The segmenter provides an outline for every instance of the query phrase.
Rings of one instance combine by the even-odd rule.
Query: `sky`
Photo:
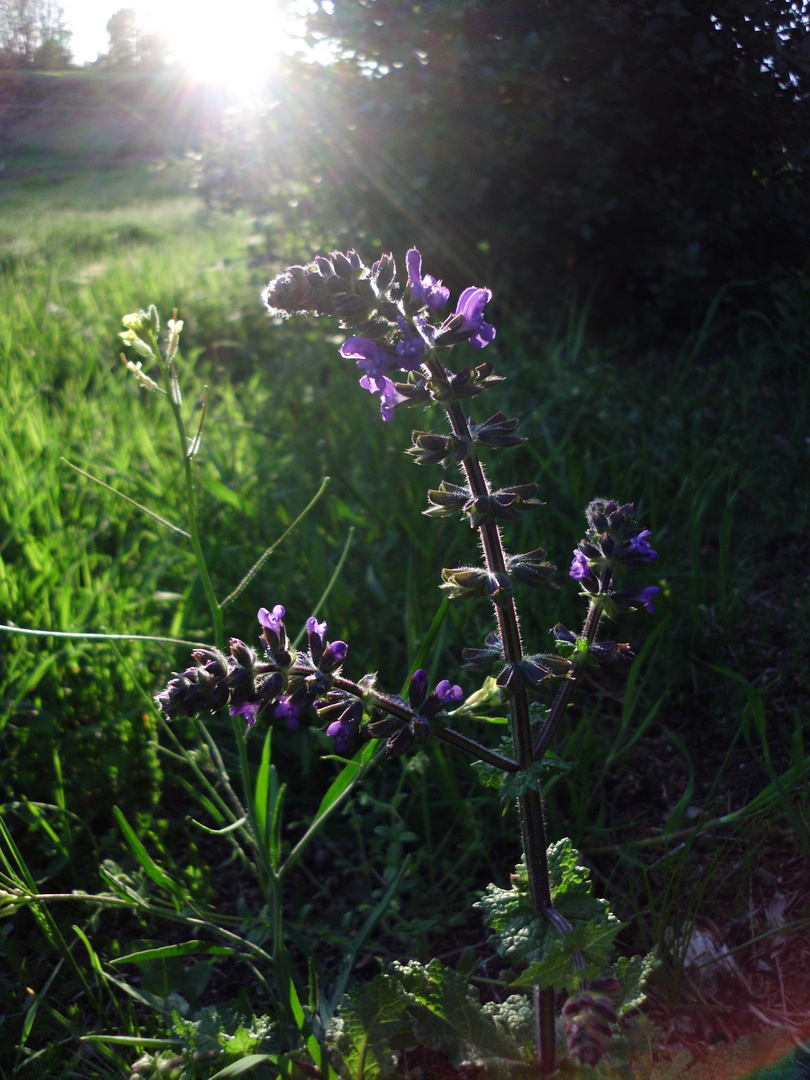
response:
[[[106,24],[110,17],[121,8],[134,8],[140,26],[161,31],[171,42],[179,58],[197,76],[215,75],[227,81],[248,81],[252,78],[258,79],[272,64],[273,58],[286,48],[291,50],[290,26],[285,13],[287,8],[305,9],[306,3],[291,4],[278,0],[219,0],[215,3],[207,3],[203,0],[63,0],[66,19],[72,31],[70,46],[75,63],[82,64],[95,61],[99,53],[107,53],[109,46]]]

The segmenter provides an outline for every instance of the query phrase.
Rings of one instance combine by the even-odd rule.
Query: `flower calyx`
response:
[[[524,510],[543,505],[541,501],[533,498],[538,489],[538,485],[532,483],[505,488],[472,498],[463,508],[468,515],[471,527],[476,528],[492,521],[502,521],[513,522],[519,520]]]
[[[511,578],[531,588],[547,587],[551,585],[551,579],[556,572],[556,566],[546,561],[546,550],[539,548],[523,554],[507,555],[505,559],[506,569]]]
[[[412,445],[405,452],[412,456],[417,464],[436,464],[447,465],[460,462],[466,457],[471,448],[471,441],[454,435],[445,435],[414,430],[412,434]]]
[[[508,575],[502,572],[488,570],[484,568],[471,566],[449,569],[445,567],[442,571],[443,585],[440,587],[447,591],[451,599],[458,600],[474,599],[481,596],[485,596],[498,605],[507,604],[512,594],[512,583]]]
[[[545,654],[535,654],[505,665],[495,679],[500,690],[502,702],[509,701],[521,688],[525,688],[531,693],[537,693],[543,684],[550,678],[566,678],[571,676],[573,666],[569,660],[555,655]]]
[[[479,672],[489,672],[495,663],[505,661],[502,639],[496,633],[492,632],[485,639],[483,648],[462,648],[462,655],[464,662],[463,666],[468,670]]]
[[[425,516],[438,517],[450,516],[466,510],[471,501],[471,493],[469,487],[457,485],[448,482],[442,481],[438,489],[430,489],[427,494],[430,506],[422,512]]]
[[[469,488],[442,481],[439,488],[427,491],[430,507],[423,512],[426,516],[443,517],[460,512],[468,515],[471,528],[477,528],[491,521],[517,521],[524,510],[544,504],[533,498],[537,491],[537,484],[518,485],[479,495],[473,495]]]
[[[520,436],[514,434],[520,423],[518,419],[508,419],[502,411],[498,411],[480,425],[469,419],[468,423],[473,439],[494,448],[515,446],[526,441],[526,437]]]

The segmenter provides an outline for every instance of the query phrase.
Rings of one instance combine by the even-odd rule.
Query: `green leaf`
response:
[[[155,863],[118,807],[114,806],[113,811],[130,849],[148,876],[159,886],[171,893],[180,904],[185,904],[185,897],[182,889]]]
[[[597,978],[607,970],[610,964],[610,956],[615,936],[624,924],[612,917],[608,922],[578,924],[565,934],[549,939],[549,946],[543,957],[534,963],[521,975],[511,981],[510,985],[517,989],[528,989],[534,986],[553,987],[558,992],[575,989],[582,979]],[[586,963],[581,966],[582,958]],[[574,953],[579,953],[575,960]]]
[[[408,996],[414,1034],[420,1043],[446,1056],[457,1069],[463,1066],[487,1066],[487,1076],[506,1075],[508,1064],[522,1063],[525,1059],[520,1044],[508,1027],[498,1022],[497,1016],[484,1011],[475,989],[458,973],[433,960],[426,967],[413,960],[406,966],[395,962],[384,971]]]
[[[456,1069],[473,1066],[486,1068],[487,1080],[514,1080],[516,1070],[532,1060],[535,1022],[530,1004],[524,997],[513,996],[500,1005],[481,1005],[477,992],[459,973],[434,960],[427,967],[415,961],[385,965],[383,973],[367,985],[353,990],[341,1004],[340,1017],[333,1020],[326,1037],[332,1048],[332,1058],[342,1075],[350,1080],[385,1080],[396,1075],[398,1048],[417,1043],[445,1055]]]
[[[622,987],[620,996],[612,999],[618,1017],[622,1017],[631,1010],[639,1007],[646,998],[645,986],[649,978],[660,964],[657,950],[653,949],[647,956],[619,957],[613,970]]]
[[[341,1005],[340,1015],[331,1021],[326,1036],[332,1062],[342,1077],[352,1080],[387,1080],[396,1076],[397,1056],[393,1048],[398,1040],[407,1039],[413,1032],[407,1016],[406,1003],[398,993],[392,980],[383,974],[378,976],[369,983],[356,988],[345,997]]]
[[[232,948],[195,940],[182,943],[139,950],[129,954],[117,957],[108,962],[113,966],[128,963],[140,964],[148,961],[193,955],[207,955],[230,956],[236,955],[236,951]]]
[[[547,848],[553,907],[572,928],[562,933],[544,916],[535,911],[531,899],[525,862],[517,865],[511,889],[502,889],[491,883],[475,906],[484,912],[485,921],[492,931],[491,939],[500,955],[521,971],[513,986],[541,985],[574,991],[583,977],[594,977],[604,973],[609,966],[611,944],[622,924],[610,913],[607,902],[592,896],[588,870],[577,864],[577,853],[566,837]],[[584,957],[585,970],[578,966]]]
[[[569,770],[572,766],[555,755],[548,753],[542,758],[530,764],[529,769],[511,773],[504,773],[500,787],[500,796],[503,801],[511,801],[531,791],[537,790],[538,786],[549,773],[559,773]]]
[[[241,1076],[261,1064],[278,1061],[278,1055],[262,1054],[250,1054],[227,1066],[213,1075],[209,1080],[228,1080],[231,1078]]]

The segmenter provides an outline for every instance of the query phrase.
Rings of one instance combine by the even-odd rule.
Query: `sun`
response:
[[[170,54],[192,80],[226,85],[235,95],[248,95],[263,83],[280,54],[293,48],[296,28],[288,4],[276,5],[270,0],[222,0],[216,5],[203,4],[196,0],[149,0],[148,6],[144,5],[144,22],[166,40]]]

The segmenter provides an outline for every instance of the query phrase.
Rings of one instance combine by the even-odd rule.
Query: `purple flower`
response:
[[[483,321],[483,309],[492,296],[491,290],[483,288],[469,287],[462,292],[457,303],[456,314],[464,316],[461,331],[476,331],[468,340],[473,347],[481,348],[493,340],[496,335],[495,327]]]
[[[347,653],[348,647],[347,643],[341,640],[338,640],[330,643],[324,655],[329,659],[330,663],[341,664],[344,660]]]
[[[649,613],[654,613],[654,608],[651,599],[654,595],[660,592],[659,586],[650,586],[641,590],[634,598],[635,602],[645,607]]]
[[[285,608],[281,605],[276,605],[273,609],[272,613],[265,608],[260,608],[258,614],[258,619],[261,625],[270,629],[277,635],[281,636],[281,621],[285,614]]]
[[[412,709],[417,712],[423,704],[427,696],[428,680],[427,672],[420,668],[413,673],[410,678],[408,692],[409,703]]]
[[[326,731],[327,736],[335,739],[334,749],[336,753],[343,753],[348,749],[353,730],[352,726],[338,719],[329,726]]]
[[[299,724],[300,709],[287,698],[289,697],[285,696],[280,699],[274,714],[276,718],[284,718],[289,729],[293,730],[297,728]]]
[[[246,717],[249,729],[255,724],[256,718],[256,714],[262,703],[257,701],[246,701],[239,705],[230,707],[229,712],[231,716],[235,716],[242,715]]]
[[[341,713],[337,720],[328,725],[326,732],[327,736],[335,739],[335,752],[342,753],[347,749],[351,738],[358,732],[363,716],[363,709],[362,702],[358,700],[351,701],[345,700],[331,703],[328,701],[316,702],[316,709],[320,705],[324,712],[331,713],[338,709],[342,709]]]
[[[353,337],[344,342],[339,351],[344,358],[355,359],[358,367],[372,377],[380,377],[385,375],[391,368],[396,366],[396,360],[390,351],[371,339],[359,337]]]
[[[369,374],[360,378],[360,386],[374,394],[379,394],[381,399],[380,409],[383,421],[390,421],[393,415],[393,409],[398,403],[408,400],[405,396],[399,393],[392,381],[383,375],[373,375]]]
[[[443,705],[448,705],[463,698],[463,691],[461,687],[457,685],[451,685],[448,679],[439,682],[435,689],[436,695]]]
[[[412,296],[422,304],[433,310],[438,310],[448,301],[450,294],[449,289],[443,286],[441,282],[430,275],[422,276],[421,267],[422,258],[420,253],[415,247],[407,251],[406,262],[408,273],[408,283]]]
[[[648,540],[650,533],[649,529],[645,529],[640,532],[630,540],[631,547],[636,556],[647,561],[653,561],[657,556],[657,552],[652,549]]]
[[[569,576],[577,580],[591,579],[593,576],[587,557],[578,549],[574,549],[574,556],[569,573]]]
[[[404,370],[409,371],[418,369],[421,364],[421,360],[424,347],[424,342],[421,336],[411,333],[408,328],[408,324],[402,316],[398,316],[397,321],[403,333],[403,338],[397,344],[397,356],[400,367]]]

